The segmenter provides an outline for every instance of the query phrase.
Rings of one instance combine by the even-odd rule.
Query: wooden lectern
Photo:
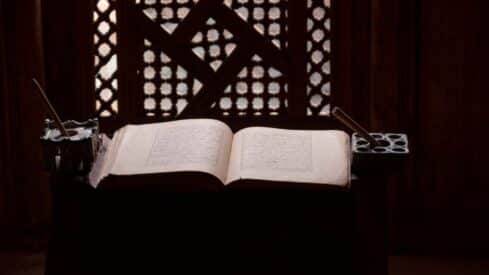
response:
[[[373,148],[363,136],[352,134],[353,173],[355,178],[349,191],[307,191],[301,190],[261,191],[193,192],[166,192],[161,184],[158,188],[142,190],[106,190],[92,189],[86,182],[87,163],[80,164],[81,160],[90,160],[89,156],[96,147],[97,138],[91,141],[93,146],[75,148],[84,143],[68,139],[62,145],[46,132],[42,138],[44,147],[46,167],[51,171],[54,203],[54,218],[48,256],[46,274],[104,274],[130,270],[142,274],[146,271],[156,273],[171,272],[176,269],[179,273],[208,272],[227,274],[310,274],[333,272],[337,274],[387,274],[387,235],[385,178],[402,168],[408,152],[408,141],[406,135],[377,133],[371,135],[378,144]],[[64,123],[70,131],[73,127],[91,129],[93,134],[98,134],[98,128],[94,121],[83,123]],[[52,124],[46,123],[46,131],[52,131]]]

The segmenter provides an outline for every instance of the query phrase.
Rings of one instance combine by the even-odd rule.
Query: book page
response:
[[[121,140],[127,128],[123,127],[115,132],[111,141],[106,135],[102,136],[100,147],[95,160],[92,166],[91,170],[89,174],[89,182],[95,189],[101,180],[109,175],[114,163],[115,157],[117,154]]]
[[[230,128],[220,121],[207,119],[192,119],[169,122],[140,125],[129,125],[125,127],[117,146],[111,160],[112,164],[108,169],[110,174],[117,175],[130,175],[188,171],[196,171],[212,174],[224,182],[226,176],[232,140],[232,132]]]
[[[250,179],[291,182],[314,183],[344,186],[349,185],[350,169],[350,150],[349,137],[345,132],[335,130],[325,131],[313,131],[287,130],[259,127],[245,128],[234,135],[226,184],[241,179]]]

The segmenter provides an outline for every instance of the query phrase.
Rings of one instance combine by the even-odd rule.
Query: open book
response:
[[[128,125],[118,130],[114,135],[113,139],[106,143],[105,153],[99,155],[90,174],[90,184],[95,187],[109,175],[124,176],[181,172],[201,172],[212,175],[225,186],[241,180],[251,180],[331,185],[339,187],[348,187],[350,178],[350,138],[345,132],[334,130],[316,130],[312,131],[279,129],[262,127],[251,127],[243,129],[234,134],[226,124],[217,120],[207,119],[191,119],[178,121],[141,125]]]

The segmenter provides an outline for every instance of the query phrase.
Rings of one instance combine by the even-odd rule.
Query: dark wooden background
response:
[[[456,5],[440,0],[423,1],[395,0],[353,0],[350,8],[336,15],[342,31],[340,38],[347,47],[337,51],[341,54],[339,68],[344,90],[351,91],[351,97],[345,96],[340,103],[365,125],[376,131],[400,131],[409,133],[413,151],[405,178],[389,182],[390,241],[393,251],[425,253],[451,253],[484,252],[489,248],[489,223],[487,216],[489,209],[489,187],[484,172],[489,161],[488,147],[483,142],[489,129],[489,109],[485,106],[489,98],[489,91],[487,87],[489,36],[486,20],[489,2],[482,0],[461,1]],[[29,82],[32,76],[37,76],[44,80],[54,104],[63,117],[83,119],[90,115],[85,94],[91,84],[82,80],[92,72],[86,58],[90,53],[90,1],[34,0],[18,1],[0,0],[0,106],[0,227],[10,229],[1,238],[22,227],[26,232],[47,223],[49,210],[48,188],[45,175],[40,172],[38,138],[42,114]]]
[[[47,183],[47,175],[41,173],[39,137],[43,118],[40,102],[33,92],[31,78],[36,77],[42,82],[44,78],[44,67],[42,31],[41,26],[40,0],[12,1],[1,0],[0,5],[0,140],[0,244],[9,246],[39,247],[38,241],[45,236],[46,226],[50,213],[50,201]]]

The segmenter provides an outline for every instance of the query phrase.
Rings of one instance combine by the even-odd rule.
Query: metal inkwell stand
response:
[[[44,168],[51,173],[71,177],[84,177],[89,173],[100,146],[99,127],[99,123],[97,119],[90,119],[84,122],[79,122],[72,120],[62,122],[58,115],[49,101],[44,91],[36,79],[32,79],[39,92],[49,114],[51,118],[45,120],[43,132],[40,139],[42,144],[43,162]]]
[[[56,124],[53,120],[47,119],[44,126],[44,132],[41,139],[43,154],[43,163],[46,170],[51,171],[63,172],[65,174],[70,174],[83,176],[89,173],[93,162],[94,162],[99,145],[99,124],[97,119],[91,119],[85,122],[79,122],[71,120],[62,123],[68,133],[68,136],[62,135],[56,126]]]
[[[335,107],[332,112],[333,117],[338,120],[353,131],[351,142],[351,149],[353,157],[352,166],[352,171],[360,175],[366,174],[390,172],[384,168],[396,168],[397,171],[402,166],[402,162],[406,161],[410,152],[408,138],[406,134],[402,133],[370,133],[366,130],[339,108]]]

